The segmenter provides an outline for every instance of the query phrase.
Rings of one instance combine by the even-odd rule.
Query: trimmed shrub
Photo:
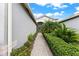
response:
[[[60,23],[56,22],[47,21],[43,24],[42,25],[40,28],[40,31],[43,33],[49,33],[53,31],[55,29],[60,27],[61,26]]]
[[[67,28],[60,28],[58,29],[57,29],[51,32],[52,36],[53,36],[53,35],[58,37],[62,39],[66,42],[69,43],[74,42],[74,39],[76,39],[76,35],[78,34],[74,33],[76,32],[72,30]]]
[[[69,43],[74,42],[74,39],[76,39],[75,35],[76,35],[75,31],[66,27],[65,24],[57,22],[46,21],[39,29],[42,33],[52,33],[52,35],[54,35],[62,39],[66,42]]]
[[[51,48],[52,53],[57,56],[79,56],[79,49],[76,48],[72,45],[67,43],[63,40],[62,39],[55,36],[49,35],[51,34],[44,33],[44,36],[46,39],[50,48]]]

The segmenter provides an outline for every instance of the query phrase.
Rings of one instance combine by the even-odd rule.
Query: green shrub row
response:
[[[40,30],[42,33],[49,33],[56,29],[56,28],[60,28],[61,26],[61,24],[57,22],[46,21],[45,23],[41,25]]]
[[[76,35],[75,31],[73,29],[67,28],[65,24],[57,22],[46,21],[41,27],[40,30],[42,33],[52,33],[52,35],[56,36],[62,39],[66,42],[69,43],[74,42],[74,39],[76,39],[75,35],[76,37]]]
[[[28,40],[22,47],[15,49],[13,49],[11,53],[11,56],[30,56],[31,52],[34,39],[34,36],[36,36],[31,34],[28,36]]]
[[[76,47],[71,44],[66,43],[65,41],[60,38],[56,37],[57,36],[53,36],[50,34],[44,33],[44,37],[45,37],[51,50],[54,55],[59,56],[79,56],[79,49],[75,48]]]

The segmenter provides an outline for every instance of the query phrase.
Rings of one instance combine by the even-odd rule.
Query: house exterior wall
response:
[[[79,17],[76,18],[68,21],[65,21],[64,24],[68,27],[72,28],[73,29],[78,33],[79,33]]]
[[[35,24],[25,11],[20,4],[12,4],[12,40],[13,44],[12,42],[13,46],[13,50],[14,49],[21,47],[28,39],[28,35],[32,33],[35,33],[36,31],[36,25]]]
[[[1,3],[0,4],[0,55],[7,55],[7,34],[8,36],[7,29],[7,16],[8,18],[7,14],[8,10],[7,12],[7,6],[8,8],[7,4]]]

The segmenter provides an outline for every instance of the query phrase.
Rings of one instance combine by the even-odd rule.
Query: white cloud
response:
[[[56,4],[52,4],[56,9],[56,7],[61,8],[65,8],[69,6],[62,4],[64,3],[54,3]]]
[[[79,11],[76,11],[74,14],[77,15],[75,14],[79,14]]]
[[[62,15],[58,12],[56,12],[55,11],[54,16],[60,16]]]
[[[60,11],[62,12],[56,12],[52,14],[55,16],[62,16],[64,12],[65,11]]]
[[[79,3],[79,0],[44,0],[46,1],[40,0],[27,0],[27,3],[58,3],[56,2],[61,3]],[[17,0],[13,0],[12,2],[15,1]],[[21,0],[24,1],[26,2],[26,0]],[[18,0],[18,1],[19,1],[20,0]]]
[[[52,5],[56,7],[60,7],[62,3],[51,3],[50,4],[49,6],[51,6]],[[49,4],[49,3],[35,3],[42,6],[48,5],[46,4]]]
[[[44,15],[43,13],[34,13],[35,18],[38,18]]]
[[[56,10],[59,8],[55,7],[52,9]]]
[[[42,6],[44,6],[48,3],[35,3]]]
[[[66,5],[62,5],[64,6],[61,6],[61,8],[65,8],[69,6]]]
[[[54,16],[62,16],[64,13],[64,11],[61,11],[61,12],[49,13],[44,14],[42,13],[34,13],[35,18],[38,18],[44,15],[51,17]]]
[[[53,5],[55,7],[60,7],[62,3],[51,3],[51,5]]]
[[[51,13],[44,14],[42,13],[34,13],[35,18],[38,18],[44,15],[51,17],[53,14]]]
[[[64,11],[62,11],[60,12],[50,13],[44,14],[47,16],[51,16],[49,17],[54,16],[62,16],[64,13]]]
[[[65,11],[61,11],[62,15],[64,12]]]
[[[73,14],[79,14],[79,6],[77,7],[76,8],[76,12]]]
[[[75,3],[68,3],[72,5],[73,4]]]
[[[46,16],[52,16],[54,14],[52,13],[47,13]]]
[[[49,4],[50,5],[47,5],[48,8],[53,6]]]
[[[42,6],[46,6],[47,4],[51,4],[46,7],[52,7],[52,6],[60,8],[64,8],[69,7],[67,5],[63,5],[63,3],[35,3]],[[56,8],[55,7],[55,9],[56,9]]]
[[[75,8],[77,9],[75,10],[79,11],[79,6]]]

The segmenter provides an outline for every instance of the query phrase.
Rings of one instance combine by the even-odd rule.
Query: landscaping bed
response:
[[[49,35],[51,34],[44,33],[44,37],[46,38],[46,42],[47,41],[50,48],[53,54],[57,56],[79,56],[79,49],[72,45],[67,43],[63,40],[55,36]]]
[[[41,26],[39,31],[42,32],[42,33],[48,44],[50,49],[51,49],[51,50],[53,54],[53,55],[58,56],[79,56],[79,34],[76,33],[73,29],[69,28],[66,27],[65,24],[56,22],[47,21],[43,24],[41,25],[43,26]]]
[[[33,44],[34,41],[37,33],[32,35],[31,33],[28,37],[28,40],[24,45],[19,48],[15,49],[12,50],[11,55],[12,56],[30,56],[31,54],[31,52]]]

